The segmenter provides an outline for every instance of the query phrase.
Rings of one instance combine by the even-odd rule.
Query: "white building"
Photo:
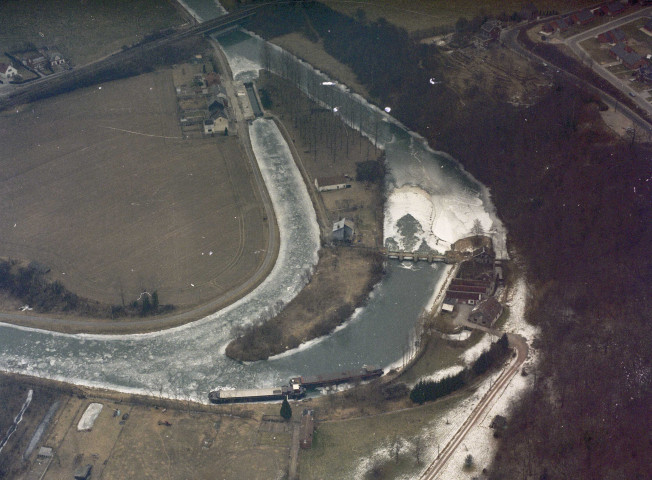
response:
[[[352,187],[345,176],[333,176],[331,177],[325,177],[315,178],[315,185],[318,191],[322,192],[334,190],[338,190]]]
[[[0,79],[9,81],[13,79],[18,73],[17,69],[16,69],[11,65],[6,64],[4,63],[0,63]]]

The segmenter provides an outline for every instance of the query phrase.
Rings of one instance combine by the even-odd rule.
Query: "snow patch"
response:
[[[103,405],[99,403],[91,403],[87,408],[82,416],[79,421],[77,428],[78,431],[91,431],[95,421],[99,415],[103,408]]]

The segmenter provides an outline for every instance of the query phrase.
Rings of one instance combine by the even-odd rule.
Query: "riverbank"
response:
[[[381,280],[383,272],[383,257],[377,254],[363,250],[344,247],[324,247],[320,252],[320,259],[310,282],[278,315],[262,324],[245,328],[227,347],[225,352],[228,357],[242,361],[262,360],[297,347],[301,344],[318,337],[331,333],[337,326],[350,319],[356,308],[363,306],[373,286]]]
[[[336,118],[333,112],[322,108],[286,81],[275,75],[262,72],[257,84],[262,95],[267,112],[275,117],[310,193],[320,226],[323,247],[312,278],[307,286],[277,316],[260,324],[252,325],[237,331],[238,336],[226,347],[226,356],[241,361],[261,360],[297,347],[301,344],[327,334],[349,319],[355,310],[364,305],[375,284],[381,280],[383,273],[383,257],[372,249],[382,243],[382,187],[380,183],[359,182],[354,180],[358,163],[378,160],[382,154],[368,140]],[[367,248],[331,245],[332,223],[346,216],[355,223],[354,245]],[[319,192],[314,183],[316,178],[336,175],[349,176],[352,188],[331,192]],[[317,128],[329,131],[331,135],[312,135]]]

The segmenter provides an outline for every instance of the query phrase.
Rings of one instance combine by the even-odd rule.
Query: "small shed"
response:
[[[490,297],[480,303],[472,310],[468,320],[473,323],[485,326],[492,326],[501,314],[503,310],[502,306],[494,297]]]
[[[304,409],[302,414],[300,426],[300,447],[303,449],[310,449],[312,444],[312,440],[314,431],[314,411],[311,409]]]
[[[351,186],[347,178],[343,176],[332,176],[328,177],[323,177],[315,178],[315,185],[318,191],[322,192],[350,188]]]
[[[87,464],[84,466],[80,466],[74,473],[74,479],[77,480],[89,480],[91,476],[92,466],[91,464]]]
[[[43,458],[52,458],[53,456],[53,449],[50,447],[41,446],[39,450],[37,456]]]
[[[333,223],[332,238],[333,240],[342,241],[351,241],[355,232],[355,225],[353,221],[345,218]]]

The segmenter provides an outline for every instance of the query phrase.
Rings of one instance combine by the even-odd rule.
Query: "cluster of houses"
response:
[[[482,247],[473,252],[470,259],[461,264],[456,278],[452,280],[446,292],[442,308],[443,311],[452,312],[457,304],[464,304],[473,306],[468,318],[469,322],[488,327],[492,326],[502,313],[503,307],[494,296],[498,283],[502,281],[502,268],[496,260],[492,248]]]
[[[32,49],[20,52],[15,52],[11,54],[13,58],[18,60],[26,68],[31,71],[40,75],[47,75],[69,68],[67,61],[61,52],[55,47],[43,47],[36,49]]]
[[[55,47],[42,47],[40,48],[31,48],[27,50],[8,52],[5,55],[10,59],[12,63],[0,62],[0,83],[18,82],[22,81],[17,68],[14,65],[23,67],[39,77],[45,75],[50,75],[57,72],[71,68],[63,54]]]
[[[591,9],[584,9],[562,17],[545,24],[542,29],[543,35],[549,35],[556,32],[564,32],[574,25],[586,25],[592,23],[599,16],[617,16],[625,12],[627,5],[619,1],[613,1],[613,2],[602,4]]]
[[[184,136],[198,135],[228,134],[228,99],[221,81],[219,74],[213,72],[196,74],[189,84],[178,85],[176,89],[180,122]]]

